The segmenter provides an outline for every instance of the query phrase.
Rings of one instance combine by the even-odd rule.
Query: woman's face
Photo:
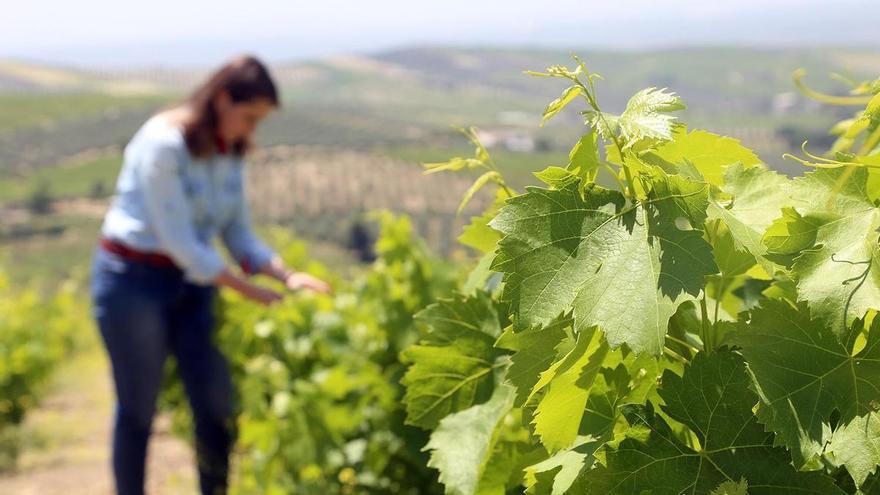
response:
[[[226,92],[221,92],[214,102],[218,117],[218,131],[221,138],[228,142],[233,142],[251,137],[259,123],[275,108],[271,101],[265,98],[258,98],[252,101],[234,103]]]

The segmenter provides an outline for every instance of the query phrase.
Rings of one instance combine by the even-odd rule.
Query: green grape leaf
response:
[[[706,276],[717,273],[719,269],[714,260],[711,247],[703,238],[702,228],[706,219],[708,203],[708,188],[705,182],[698,182],[679,176],[670,176],[658,170],[644,181],[650,186],[647,198],[649,216],[648,231],[650,235],[659,239],[660,245],[662,271],[659,278],[659,285],[664,294],[673,299],[677,298],[682,292],[697,297],[704,286]]]
[[[829,445],[826,450],[826,454],[831,457],[836,465],[844,466],[857,486],[862,487],[865,483],[869,476],[877,472],[877,468],[880,463],[880,417],[877,412],[870,412],[852,420],[847,424],[834,431]]]
[[[602,137],[608,141],[614,141],[617,137],[619,129],[619,123],[620,117],[616,115],[605,112],[595,112],[589,111],[586,113],[587,119],[586,123]],[[612,147],[616,150],[616,146]]]
[[[872,203],[877,204],[880,202],[880,169],[875,168],[871,168],[867,170],[868,177],[866,183],[866,195]],[[880,155],[874,155],[874,157],[880,160]]]
[[[725,481],[709,494],[711,495],[748,495],[748,484],[745,479],[741,479],[739,482],[729,481]]]
[[[837,335],[842,335],[854,319],[862,317],[870,309],[880,308],[880,261],[878,250],[878,229],[880,225],[880,210],[871,203],[865,192],[867,173],[864,169],[850,169],[852,175],[843,169],[814,171],[793,182],[793,198],[799,202],[794,205],[807,216],[815,210],[824,222],[817,228],[814,246],[802,252],[794,261],[792,269],[796,277],[799,299],[808,302],[812,315],[831,327]]]
[[[558,364],[551,368],[552,374],[545,393],[536,407],[533,421],[536,433],[547,450],[553,452],[569,447],[576,439],[582,422],[590,390],[608,352],[607,343],[595,328],[579,332],[575,346]]]
[[[579,182],[580,178],[568,169],[556,166],[549,166],[542,170],[532,174],[537,178],[552,188],[557,189],[561,189],[570,184]]]
[[[658,158],[668,163],[686,167],[694,166],[708,183],[718,186],[722,185],[725,172],[728,167],[735,164],[739,164],[746,169],[762,163],[755,153],[741,144],[739,140],[732,138],[718,135],[702,130],[693,130],[689,132],[682,126],[673,133],[673,140],[662,144],[657,149],[647,152],[647,161],[651,158]]]
[[[590,129],[590,131],[582,136],[570,152],[568,170],[576,174],[584,180],[589,180],[593,179],[600,165],[598,150],[598,136],[595,129]]]
[[[725,224],[720,223],[714,233],[712,247],[715,261],[717,262],[721,275],[728,283],[736,277],[747,273],[756,263],[755,257],[746,250],[737,249],[734,238]]]
[[[820,226],[831,219],[803,216],[794,208],[785,206],[782,210],[782,216],[773,222],[764,234],[763,241],[769,253],[783,255],[793,255],[813,246],[816,240],[816,236]]]
[[[649,352],[656,355],[661,352],[669,318],[681,301],[670,299],[659,287],[664,268],[660,261],[660,242],[650,242],[643,207],[628,206],[620,193],[590,184],[582,197],[576,184],[558,190],[529,187],[527,193],[509,200],[489,225],[503,233],[492,269],[505,273],[504,300],[510,301],[516,330],[546,325],[561,314],[573,309],[575,332],[597,325],[602,329],[613,348],[625,343],[636,353]]]
[[[524,438],[517,436],[522,430],[515,426],[510,426],[508,421],[513,422],[518,411],[513,411],[498,428],[498,440],[484,469],[475,495],[504,495],[513,489],[521,487],[523,470],[541,458],[545,452],[540,446],[529,445]]]
[[[711,234],[713,255],[719,267],[720,274],[709,277],[708,294],[711,298],[707,300],[710,315],[717,310],[719,319],[735,321],[738,313],[747,309],[761,293],[749,290],[760,287],[754,284],[767,285],[766,280],[755,280],[755,278],[766,278],[766,272],[761,268],[755,268],[757,261],[755,257],[747,251],[738,249],[732,235],[726,225],[719,221],[709,227]],[[721,324],[710,335],[710,349],[721,343],[727,327]]]
[[[861,485],[855,495],[880,495],[880,475],[874,473],[868,477],[864,484]]]
[[[511,357],[511,364],[507,372],[507,378],[516,388],[515,406],[519,407],[524,404],[529,396],[533,395],[542,373],[549,369],[556,358],[556,350],[566,335],[565,329],[571,326],[572,322],[571,318],[560,318],[547,326],[535,328],[520,332],[513,332],[512,328],[508,327],[496,343],[498,347],[516,351]]]
[[[402,353],[402,360],[411,363],[401,382],[406,388],[404,399],[407,412],[407,423],[425,428],[434,428],[442,418],[449,414],[488,400],[494,388],[494,372],[503,365],[497,361],[505,352],[493,347],[494,342],[501,331],[500,315],[504,313],[485,292],[479,291],[475,295],[466,297],[462,295],[430,305],[415,316],[417,322],[428,329],[421,343],[406,348]]]
[[[705,182],[693,180],[685,177],[667,174],[657,169],[653,174],[645,178],[649,190],[648,199],[649,204],[658,210],[660,220],[667,224],[673,224],[679,218],[685,219],[694,229],[702,229],[707,216],[708,198],[708,187]]]
[[[423,450],[430,451],[428,466],[438,470],[440,482],[444,484],[448,495],[473,495],[479,493],[491,493],[488,487],[480,486],[483,475],[489,462],[498,438],[496,431],[503,419],[512,408],[514,389],[510,385],[502,384],[497,387],[488,401],[446,416],[432,433],[429,441]],[[497,477],[492,476],[492,480],[497,482]]]
[[[476,295],[467,297],[456,293],[452,298],[442,300],[427,307],[414,315],[416,322],[426,329],[423,342],[444,344],[461,337],[468,337],[496,339],[502,332],[504,310],[483,291]]]
[[[620,417],[620,405],[625,401],[639,401],[644,390],[639,376],[631,377],[627,364],[634,369],[639,369],[631,363],[621,363],[614,368],[602,368],[596,376],[589,394],[579,435],[569,447],[540,462],[525,469],[525,482],[527,493],[556,495],[566,493],[581,473],[592,468],[595,460],[595,455],[613,436],[614,427]]]
[[[595,453],[605,444],[604,440],[589,436],[580,436],[570,448],[559,452],[544,460],[525,469],[524,483],[526,488],[526,493],[530,495],[561,495],[565,494],[577,478],[583,469],[588,468],[593,464]]]
[[[758,417],[769,429],[777,433],[777,442],[789,447],[797,465],[803,464],[822,453],[831,435],[830,421],[835,410],[840,415],[839,422],[844,425],[857,417],[874,410],[880,401],[880,390],[876,385],[880,376],[880,320],[875,320],[868,333],[866,346],[855,355],[820,321],[812,318],[805,304],[794,307],[783,301],[768,300],[752,312],[749,323],[740,323],[736,332],[729,335],[730,341],[739,347],[746,360],[763,405],[758,411]]]
[[[497,242],[501,237],[500,233],[489,226],[489,222],[494,218],[500,208],[508,197],[502,188],[498,188],[496,194],[494,202],[484,211],[482,215],[472,217],[470,223],[464,227],[458,239],[460,243],[471,247],[482,253],[489,253],[495,250]]]
[[[725,184],[721,188],[724,193],[732,197],[728,204],[722,205],[717,199],[711,202],[708,210],[710,219],[720,219],[728,228],[734,240],[736,249],[746,251],[759,258],[766,254],[766,247],[762,241],[764,233],[781,214],[782,207],[790,206],[789,186],[791,181],[784,176],[758,165],[748,168],[738,165],[728,167],[725,177]]]
[[[576,86],[571,86],[564,90],[560,97],[551,102],[546,108],[543,113],[541,124],[542,126],[549,120],[557,114],[571,102],[580,95],[582,94],[582,87],[574,85]]]
[[[663,409],[672,419],[685,425],[698,440],[698,447],[691,447],[681,441],[664,419],[650,405],[623,405],[624,414],[631,426],[617,446],[606,451],[605,464],[585,473],[577,482],[578,493],[597,494],[628,494],[651,493],[657,495],[699,494],[711,492],[725,482],[747,481],[750,495],[812,494],[821,495],[844,494],[831,479],[817,472],[798,472],[790,464],[787,451],[772,445],[773,438],[757,421],[751,409],[759,399],[749,388],[750,381],[741,358],[733,352],[723,349],[711,354],[699,353],[680,377],[671,371],[665,372],[660,394],[665,403]]]
[[[675,117],[668,113],[684,109],[685,106],[676,94],[668,92],[664,89],[647,88],[640,91],[630,98],[624,111],[615,121],[613,125],[618,129],[625,148],[631,147],[643,139],[671,140]],[[603,115],[607,121],[602,122],[599,115],[594,115],[591,120],[594,128],[598,128],[605,137],[614,130],[611,126],[607,115]],[[608,128],[603,132],[603,126]]]
[[[501,175],[497,171],[491,170],[484,173],[477,178],[468,189],[463,196],[457,210],[457,214],[460,214],[478,191],[491,181],[497,182],[501,179]]]
[[[458,171],[464,169],[473,169],[481,167],[485,165],[481,159],[472,158],[455,157],[446,162],[430,163],[424,163],[423,166],[426,170],[423,173],[428,174],[437,173],[443,171]]]

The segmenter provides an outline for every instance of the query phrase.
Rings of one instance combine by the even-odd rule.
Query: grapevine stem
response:
[[[703,337],[704,351],[709,352],[712,350],[712,347],[709,340],[709,328],[708,313],[706,301],[706,295],[704,289],[703,296],[700,301],[702,322],[702,329]]]
[[[485,164],[487,168],[497,173],[499,178],[496,182],[504,191],[508,195],[508,199],[514,197],[515,195],[511,189],[507,186],[505,181],[503,180],[503,176],[500,170],[492,158],[486,150],[486,155],[488,156],[488,160]],[[482,147],[482,143],[478,145]],[[485,151],[485,148],[482,149]]]
[[[687,348],[694,354],[700,351],[685,341],[671,335],[667,334],[666,338]]]
[[[675,359],[683,363],[688,365],[689,361],[674,351],[668,348],[669,347],[664,347],[664,353],[668,354],[671,358]]]
[[[618,184],[619,187],[621,191],[625,190],[626,187],[624,183],[620,180],[619,176],[607,163],[603,163],[604,167],[606,170]]]
[[[590,85],[589,89],[578,78],[573,81],[581,87],[582,93],[603,124],[606,129],[610,129],[604,116],[599,107],[591,88],[593,88],[592,81],[588,78]],[[635,189],[632,177],[628,167],[623,163],[621,163],[627,181],[628,189],[628,196],[635,201]],[[610,132],[610,137],[618,151],[622,161],[624,157],[624,151],[617,136],[612,132]]]
[[[622,165],[628,185],[629,193],[630,197],[635,201],[635,189],[633,180],[630,172],[629,167],[625,165]]]
[[[803,69],[797,69],[793,75],[794,83],[799,90],[805,95],[813,99],[824,103],[836,105],[862,105],[867,104],[870,100],[872,96],[837,96],[824,94],[814,90],[806,85],[803,81],[806,71]]]
[[[869,153],[875,147],[880,143],[880,126],[878,126],[866,139],[859,151],[859,155],[865,155]]]
[[[717,291],[715,295],[716,302],[714,312],[713,327],[717,326],[719,311],[720,304],[718,303],[723,295],[726,288],[726,279],[722,278],[719,282],[717,287]]]
[[[499,185],[505,192],[508,196],[508,198],[511,198],[515,196],[514,194],[503,181],[499,183]]]

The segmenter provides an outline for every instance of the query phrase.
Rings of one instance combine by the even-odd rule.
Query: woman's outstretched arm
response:
[[[317,292],[326,293],[330,291],[330,286],[325,282],[303,272],[295,271],[288,267],[279,255],[256,235],[252,226],[251,217],[243,187],[238,192],[238,206],[233,216],[221,232],[221,236],[225,244],[244,272],[247,276],[259,273],[269,276],[281,282],[290,290],[309,289]]]
[[[282,282],[289,290],[309,289],[317,292],[326,293],[330,292],[330,286],[325,282],[304,272],[300,272],[290,269],[279,255],[275,254],[269,261],[259,268],[259,272]]]

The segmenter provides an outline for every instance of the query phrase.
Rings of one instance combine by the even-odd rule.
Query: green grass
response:
[[[0,95],[0,134],[13,130],[40,125],[46,125],[62,120],[80,118],[108,111],[149,106],[163,102],[168,98],[161,96],[120,96],[92,93],[52,94],[6,93]]]
[[[48,186],[50,196],[55,199],[77,197],[88,197],[93,195],[96,184],[103,184],[103,197],[112,194],[116,178],[122,165],[122,156],[117,154],[112,154],[94,159],[41,169],[28,177],[18,178],[8,178],[0,180],[0,203],[19,202],[27,199],[37,187],[43,184]]]

